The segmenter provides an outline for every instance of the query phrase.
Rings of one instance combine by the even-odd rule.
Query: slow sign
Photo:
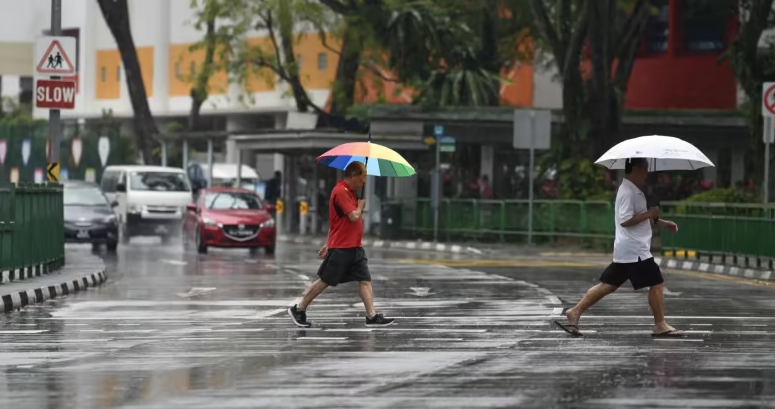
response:
[[[37,80],[35,91],[35,107],[45,109],[75,109],[76,83],[71,81],[43,80]]]

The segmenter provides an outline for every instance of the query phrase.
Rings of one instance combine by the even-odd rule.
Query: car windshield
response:
[[[77,188],[65,188],[63,192],[63,201],[65,206],[104,206],[108,204],[107,199],[99,189],[91,187],[81,187]]]
[[[179,192],[185,192],[190,191],[190,187],[186,173],[168,172],[144,172],[140,171],[130,173],[130,189],[136,191],[156,191]]]
[[[216,210],[255,210],[262,209],[262,205],[259,199],[255,194],[247,193],[225,192],[214,192],[212,193],[208,193],[205,197],[205,205],[207,209]]]

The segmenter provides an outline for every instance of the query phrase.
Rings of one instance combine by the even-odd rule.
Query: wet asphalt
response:
[[[163,246],[150,239],[136,241],[105,258],[111,280],[101,287],[0,317],[0,408],[31,409],[88,409],[125,407],[138,409],[351,408],[735,408],[775,407],[775,289],[748,281],[691,273],[667,272],[666,310],[670,324],[689,333],[683,339],[652,339],[652,321],[644,293],[623,288],[591,309],[581,322],[586,338],[572,338],[551,325],[563,307],[573,305],[599,277],[599,261],[545,259],[483,260],[411,251],[369,251],[377,310],[397,319],[397,325],[381,329],[366,328],[355,283],[327,290],[307,311],[315,327],[303,330],[293,326],[285,312],[312,280],[319,264],[313,247],[280,245],[275,256],[223,250],[200,256],[175,244]],[[69,251],[90,251],[74,245]]]

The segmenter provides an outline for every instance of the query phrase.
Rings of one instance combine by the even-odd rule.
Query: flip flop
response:
[[[553,323],[566,332],[575,337],[579,337],[584,335],[580,332],[579,329],[578,325],[568,324],[563,324],[558,321],[553,321]]]
[[[677,330],[673,330],[669,331],[660,333],[651,333],[652,337],[659,338],[678,338],[683,337],[686,335],[682,332]]]

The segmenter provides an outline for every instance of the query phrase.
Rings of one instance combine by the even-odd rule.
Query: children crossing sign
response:
[[[75,61],[77,57],[76,52],[76,39],[73,37],[61,37],[46,36],[40,37],[36,40],[35,55],[35,73],[40,76],[59,76],[72,75],[76,73]]]

